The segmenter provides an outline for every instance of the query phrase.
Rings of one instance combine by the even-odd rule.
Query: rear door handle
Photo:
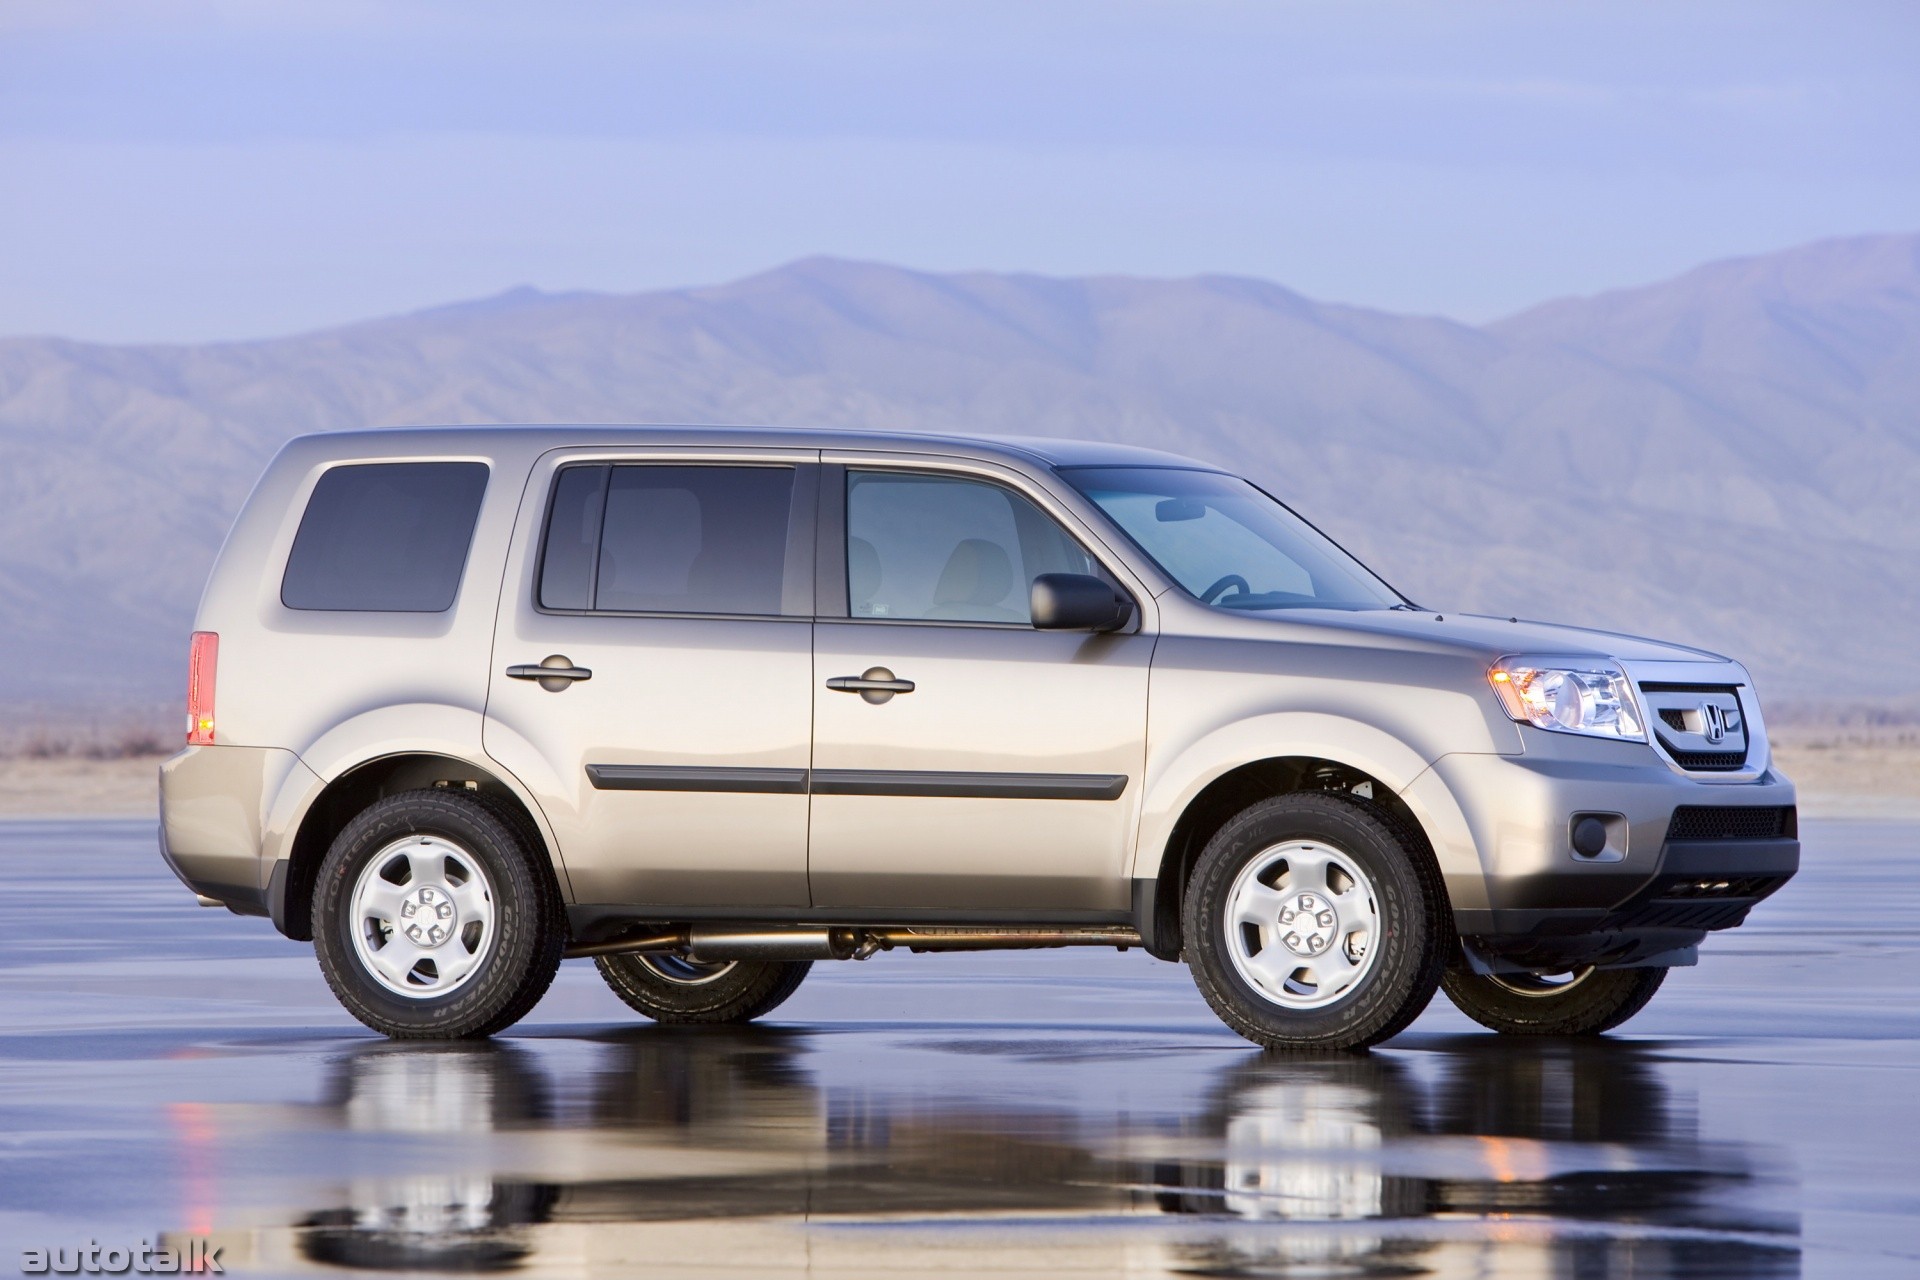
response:
[[[538,681],[541,687],[550,692],[562,692],[574,682],[589,680],[593,674],[590,669],[576,666],[565,655],[551,655],[538,664],[517,664],[508,667],[505,673],[509,678]]]
[[[869,669],[859,676],[844,676],[829,678],[825,685],[830,690],[860,694],[865,701],[875,704],[884,703],[895,695],[913,692],[916,687],[914,681],[897,678],[889,668],[876,666]]]

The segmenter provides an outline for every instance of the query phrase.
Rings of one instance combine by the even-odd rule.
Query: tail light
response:
[[[188,726],[187,741],[189,745],[212,745],[214,741],[215,687],[219,637],[215,632],[194,632],[191,639],[188,688]]]

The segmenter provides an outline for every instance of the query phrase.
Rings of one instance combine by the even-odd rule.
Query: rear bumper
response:
[[[161,764],[159,852],[170,869],[194,893],[215,899],[241,914],[268,915],[270,867],[263,847],[269,809],[294,770],[305,768],[293,752],[281,749],[228,746],[197,746],[184,749]]]

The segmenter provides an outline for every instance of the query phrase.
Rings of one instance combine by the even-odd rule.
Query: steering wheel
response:
[[[1251,594],[1249,582],[1238,574],[1227,574],[1216,581],[1203,592],[1200,597],[1202,603],[1211,604],[1225,592],[1227,588],[1237,586],[1237,594]]]

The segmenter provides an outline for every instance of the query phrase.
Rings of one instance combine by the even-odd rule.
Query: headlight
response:
[[[1543,729],[1624,740],[1645,741],[1645,731],[1624,670],[1609,661],[1566,657],[1507,657],[1496,662],[1489,672],[1489,680],[1511,718]]]

